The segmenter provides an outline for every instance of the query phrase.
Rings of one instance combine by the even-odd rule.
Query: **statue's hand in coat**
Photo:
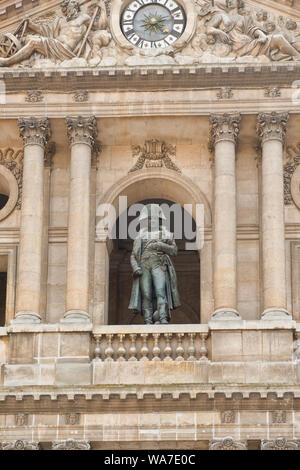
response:
[[[136,269],[133,273],[134,278],[141,277],[143,273],[142,269],[140,267]]]

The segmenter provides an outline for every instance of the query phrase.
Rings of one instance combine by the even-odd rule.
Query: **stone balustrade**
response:
[[[138,361],[161,361],[168,362],[175,361],[179,362],[186,361],[195,361],[208,362],[208,351],[206,343],[209,334],[208,325],[165,325],[131,326],[118,326],[100,327],[94,330],[95,347],[94,352],[94,357],[96,361],[112,362],[118,362],[127,361],[131,362]]]

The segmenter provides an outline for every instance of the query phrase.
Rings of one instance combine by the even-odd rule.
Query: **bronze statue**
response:
[[[155,204],[150,204],[145,206],[141,213],[140,218],[141,229],[138,237],[134,242],[133,250],[131,256],[131,263],[134,278],[129,309],[142,313],[146,324],[168,324],[171,318],[170,311],[181,306],[177,284],[176,272],[169,256],[177,256],[177,248],[173,234],[166,230],[163,224],[165,217],[159,205]]]

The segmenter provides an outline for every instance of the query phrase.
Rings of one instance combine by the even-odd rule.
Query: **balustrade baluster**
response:
[[[118,361],[120,362],[125,361],[125,357],[126,351],[123,343],[123,339],[125,336],[124,334],[120,334],[119,337],[119,345],[117,353],[118,357]]]
[[[153,356],[152,361],[161,361],[161,360],[160,356],[161,352],[158,342],[159,342],[160,333],[156,334],[153,334],[154,342],[154,344],[152,352]]]
[[[172,348],[171,347],[170,342],[172,335],[169,333],[165,333],[164,336],[166,339],[166,346],[164,350],[164,361],[171,361],[173,360],[171,356],[172,352]]]
[[[136,334],[130,334],[131,344],[129,350],[129,357],[130,355],[129,361],[137,361],[137,357],[136,340]]]
[[[207,356],[208,352],[207,346],[206,345],[207,333],[200,333],[201,342],[200,353],[200,357],[199,361],[203,362],[207,362],[208,360]]]
[[[108,334],[107,337],[108,341],[108,345],[106,349],[105,348],[105,353],[104,353],[106,357],[105,362],[111,362],[114,360],[113,357],[114,351],[112,347],[112,340],[114,335],[112,334]]]
[[[194,343],[195,333],[189,333],[190,341],[190,343],[188,349],[188,361],[194,361],[196,360],[195,353],[195,347]]]
[[[148,334],[141,334],[141,336],[143,340],[143,344],[141,350],[141,356],[142,356],[140,360],[146,362],[144,361],[149,361],[148,355],[149,353],[149,349],[147,345]]]
[[[179,333],[177,335],[178,340],[178,344],[176,350],[176,361],[179,362],[184,361],[184,349],[182,343],[182,339],[184,335],[185,334]]]
[[[102,337],[101,333],[100,335],[95,336],[96,345],[95,347],[94,354],[95,358],[93,358],[97,361],[101,361],[101,352],[100,341]]]

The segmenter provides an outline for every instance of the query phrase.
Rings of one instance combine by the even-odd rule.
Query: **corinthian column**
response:
[[[239,114],[231,115],[227,114],[211,116],[211,145],[214,150],[215,175],[214,182],[214,313],[212,319],[240,319],[239,315],[237,311],[237,299],[236,266],[237,262],[236,249],[236,145],[239,130],[239,126],[241,118]]]
[[[285,137],[288,118],[288,113],[279,114],[281,113],[272,112],[272,113],[258,115],[258,124],[257,128],[262,149],[262,245],[263,273],[263,319],[290,318],[289,314],[287,310],[286,289],[285,244],[284,201],[283,166],[283,145]]]
[[[44,202],[44,162],[45,148],[51,135],[49,119],[21,118],[19,122],[20,135],[23,139],[24,147],[23,186],[21,221],[18,266],[17,301],[16,318],[12,321],[17,323],[30,322],[41,322],[40,307],[41,285],[42,257],[43,222]]]
[[[67,130],[71,148],[70,181],[68,232],[67,288],[66,297],[66,312],[63,321],[89,321],[89,242],[90,220],[90,191],[91,161],[92,151],[97,134],[97,126],[96,119],[92,117],[85,118],[81,117],[75,118],[67,118]]]

